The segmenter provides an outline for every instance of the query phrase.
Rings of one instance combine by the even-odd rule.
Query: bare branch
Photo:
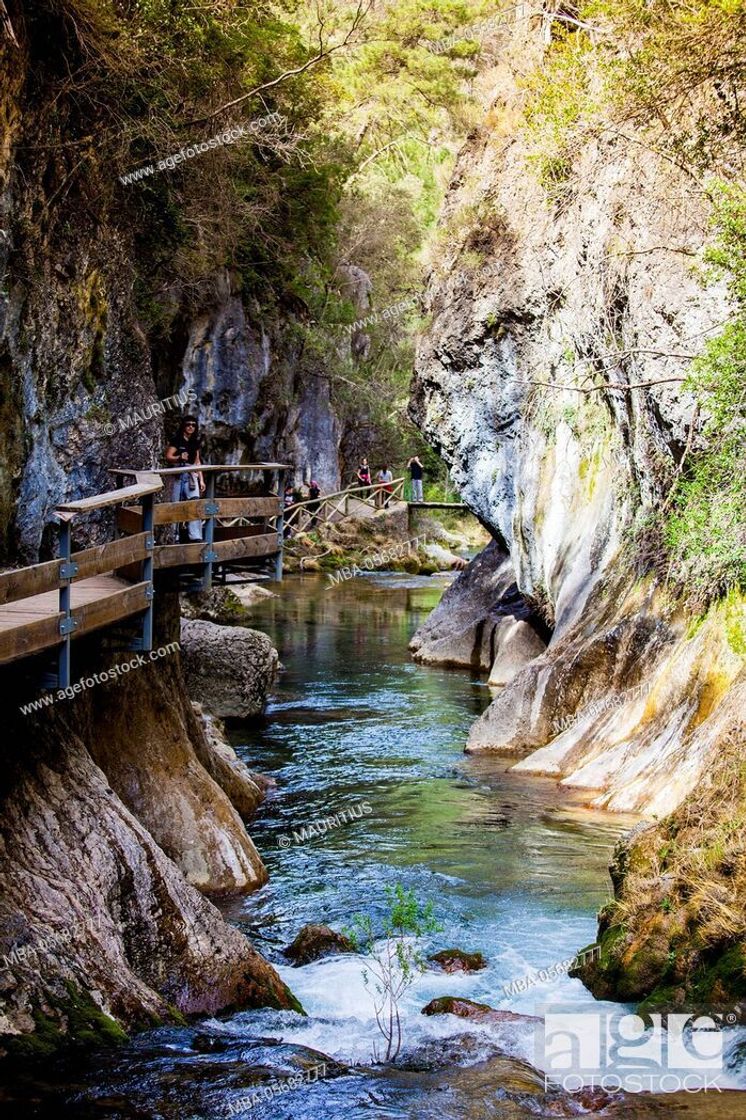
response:
[[[255,96],[282,83],[290,78],[298,76],[348,46],[370,10],[373,0],[360,0],[356,11],[349,28],[343,39],[337,44],[325,47],[323,41],[323,21],[319,22],[319,43],[317,53],[300,66],[285,71],[276,77],[255,87],[246,93],[219,107],[202,117],[188,122],[190,126],[204,124],[218,115],[245,102]]]
[[[649,387],[655,385],[675,382],[680,383],[686,380],[685,376],[669,377],[643,382],[624,384],[626,383],[607,383],[586,387],[582,387],[575,385],[532,380],[523,380],[518,382],[519,384],[539,386],[564,390],[570,390],[585,394],[602,391],[610,389],[614,390],[627,391]]]

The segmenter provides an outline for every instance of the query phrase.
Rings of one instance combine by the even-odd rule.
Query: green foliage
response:
[[[696,396],[703,411],[706,448],[694,455],[690,471],[680,480],[666,530],[673,577],[696,602],[702,603],[733,588],[746,588],[746,535],[744,528],[746,506],[746,264],[746,190],[722,183],[713,190],[715,241],[707,256],[715,274],[726,277],[736,314],[717,336],[708,341],[701,355],[692,363],[687,386]]]
[[[599,83],[604,63],[602,51],[596,48],[587,34],[572,27],[559,27],[552,41],[543,66],[530,74],[526,80],[528,95],[525,117],[534,150],[530,160],[535,163],[540,181],[551,197],[559,198],[571,183],[573,139],[576,128],[582,123],[587,124],[599,106]]]
[[[367,953],[369,962],[362,972],[365,985],[372,992],[376,1022],[385,1042],[384,1061],[395,1060],[403,1042],[399,1007],[402,996],[414,982],[418,974],[425,970],[426,962],[415,941],[442,928],[435,919],[432,901],[422,905],[412,891],[398,884],[384,888],[388,909],[383,918],[381,934],[375,934],[373,921],[370,915],[354,915],[352,930],[345,931],[357,951]],[[378,1060],[378,1054],[374,1047],[374,1059]]]

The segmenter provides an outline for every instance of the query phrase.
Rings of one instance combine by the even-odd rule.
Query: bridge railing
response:
[[[6,663],[59,644],[56,674],[50,684],[66,687],[70,680],[70,642],[73,636],[91,631],[124,617],[143,612],[141,636],[135,643],[135,648],[148,649],[152,647],[153,556],[154,545],[152,519],[153,496],[163,488],[159,477],[144,475],[136,485],[57,506],[54,512],[59,524],[59,555],[57,559],[0,574],[0,610],[2,614],[0,633],[0,663]],[[76,517],[134,501],[142,503],[142,528],[136,537],[114,540],[73,553],[71,549],[71,526]],[[129,586],[96,597],[95,593],[85,602],[72,605],[72,588],[75,583],[112,572],[135,563],[141,564],[139,579]],[[58,596],[57,611],[38,598],[55,592]]]
[[[405,479],[401,477],[388,484],[374,483],[349,487],[340,491],[295,503],[285,508],[285,526],[298,531],[303,531],[318,523],[334,521],[350,515],[350,499],[364,504],[374,509],[383,508],[384,501],[402,500]],[[386,485],[391,486],[391,490],[387,490]]]
[[[212,585],[214,565],[243,560],[274,559],[276,579],[281,579],[283,543],[283,505],[280,495],[284,486],[286,464],[261,463],[233,465],[207,465],[157,469],[153,472],[164,479],[177,478],[185,474],[202,474],[205,481],[205,497],[179,501],[168,500],[155,504],[153,514],[155,527],[195,521],[203,521],[202,540],[176,543],[155,544],[155,569],[199,567],[202,588],[207,591]],[[236,496],[216,494],[216,480],[220,474],[235,475],[240,472],[262,473],[275,479],[277,494]],[[119,513],[118,526],[122,532],[136,534],[141,528],[140,511],[124,507]],[[139,479],[139,472],[118,469],[113,472],[121,476],[133,475]]]

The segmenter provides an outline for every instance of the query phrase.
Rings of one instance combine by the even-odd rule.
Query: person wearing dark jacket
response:
[[[414,456],[408,460],[407,467],[410,472],[412,492],[412,502],[423,502],[423,483],[424,471],[420,460],[418,456]]]
[[[189,466],[201,466],[200,452],[201,444],[197,418],[193,416],[185,416],[181,421],[178,431],[166,449],[165,458],[170,467]],[[185,471],[175,477],[172,492],[172,501],[182,501],[197,498],[205,491],[204,475],[198,471]],[[200,518],[188,521],[188,536],[190,541],[202,541],[202,522]]]

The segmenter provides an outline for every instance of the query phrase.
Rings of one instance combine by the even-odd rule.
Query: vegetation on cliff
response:
[[[59,245],[71,236],[83,209],[116,215],[135,260],[138,313],[157,368],[171,364],[190,317],[215,302],[220,277],[225,275],[259,322],[283,321],[298,355],[298,377],[329,380],[344,428],[360,430],[367,452],[377,458],[401,458],[406,439],[426,448],[405,414],[422,245],[436,215],[453,154],[474,116],[467,85],[478,69],[479,43],[441,50],[437,43],[496,6],[475,0],[409,0],[392,8],[361,0],[307,6],[296,0],[276,4],[210,3],[188,6],[168,0],[141,0],[124,6],[111,0],[41,0],[28,12],[11,3],[8,16],[29,56],[29,80],[22,93],[25,126],[18,169],[31,182],[42,176],[48,193],[34,234]],[[103,335],[82,380],[93,386],[101,376]],[[210,143],[234,125],[248,130],[240,142]],[[342,444],[351,458],[360,449]],[[11,240],[21,246],[20,228]]]
[[[711,248],[705,253],[702,283],[725,282],[731,298],[732,315],[726,324],[713,324],[699,352],[679,379],[696,400],[689,444],[681,449],[678,468],[645,521],[644,553],[657,559],[661,571],[696,610],[735,587],[746,588],[746,535],[742,526],[746,504],[744,442],[746,423],[744,344],[746,337],[746,195],[742,184],[746,125],[741,106],[746,75],[746,7],[741,0],[655,0],[651,2],[592,0],[565,17],[557,15],[547,52],[526,80],[525,124],[533,142],[535,166],[552,202],[561,207],[565,196],[576,188],[574,155],[586,140],[609,134],[649,148],[689,177],[711,211]],[[634,356],[611,334],[608,349],[620,351],[620,369],[634,373]]]
[[[689,1005],[722,1005],[746,998],[746,765],[744,733],[724,740],[720,757],[695,794],[660,825],[642,825],[620,841],[611,867],[616,897],[601,911],[599,930],[600,957],[576,970],[597,997],[641,1001],[644,1009]]]

